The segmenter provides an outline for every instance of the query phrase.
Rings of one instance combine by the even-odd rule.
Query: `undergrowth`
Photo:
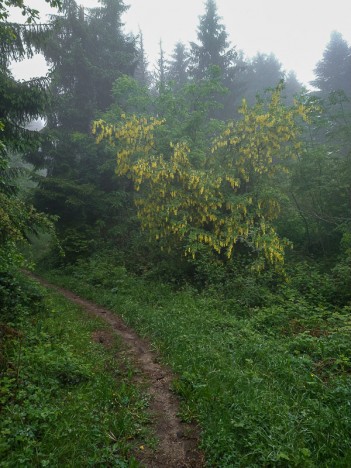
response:
[[[106,325],[100,320],[91,318],[70,302],[55,294],[48,294],[36,284],[20,275],[10,275],[3,277],[0,284],[2,303],[0,334],[1,338],[0,346],[0,467],[35,466],[66,467],[93,466],[130,467],[139,466],[134,457],[133,448],[145,443],[148,437],[147,399],[131,382],[133,372],[131,367],[122,361],[116,354],[120,349],[120,344],[113,337],[108,349],[93,340],[93,333],[104,332]]]
[[[182,400],[182,419],[197,421],[202,429],[202,445],[208,465],[212,467],[241,466],[257,467],[266,466],[342,467],[351,466],[351,418],[350,305],[338,307],[328,302],[327,295],[317,292],[316,283],[317,272],[306,276],[307,266],[297,270],[290,283],[282,284],[260,304],[250,301],[235,301],[235,290],[229,298],[211,291],[201,293],[188,286],[176,291],[169,285],[149,281],[129,275],[124,267],[105,257],[98,256],[58,273],[47,275],[54,281],[116,311],[141,334],[150,337],[166,363],[171,365],[178,376],[174,383],[174,390]],[[254,288],[251,278],[248,291]],[[243,297],[242,289],[237,296]],[[240,282],[245,286],[245,277]]]

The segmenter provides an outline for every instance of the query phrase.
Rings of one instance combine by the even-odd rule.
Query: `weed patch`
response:
[[[25,324],[19,313],[17,324],[7,325],[6,343],[2,347],[2,364],[0,378],[0,467],[31,466],[104,466],[133,467],[138,465],[133,455],[133,448],[138,444],[148,444],[148,431],[147,398],[131,383],[132,369],[121,363],[117,355],[121,345],[114,336],[107,348],[93,339],[94,334],[103,332],[106,326],[99,320],[90,318],[75,305],[55,294],[45,295],[39,286],[32,286],[42,291],[42,307],[33,314],[27,311]]]
[[[253,307],[233,304],[233,295],[229,300],[204,293],[200,294],[187,287],[177,291],[168,286],[128,275],[124,268],[110,265],[108,280],[96,282],[98,261],[91,270],[89,263],[72,268],[69,275],[50,275],[50,279],[116,311],[141,334],[151,338],[154,346],[178,375],[173,385],[182,402],[182,416],[185,421],[198,420],[202,430],[202,446],[208,466],[302,466],[310,467],[349,466],[351,462],[350,436],[351,418],[349,407],[351,383],[349,366],[350,342],[349,314],[347,308],[339,309],[323,301],[319,304],[314,294],[311,301],[311,288],[305,297],[290,286],[283,286],[267,305]]]

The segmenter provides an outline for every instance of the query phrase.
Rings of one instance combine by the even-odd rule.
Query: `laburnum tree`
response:
[[[183,137],[187,140],[200,159],[210,143],[211,137],[224,123],[210,117],[212,110],[218,108],[218,103],[213,97],[224,91],[219,74],[215,73],[211,76],[195,82],[191,81],[175,92],[172,85],[167,83],[162,92],[157,93],[142,86],[135,80],[125,75],[116,81],[113,87],[113,94],[115,98],[115,102],[108,112],[102,116],[107,122],[112,123],[116,121],[116,117],[125,114],[134,114],[138,116],[156,116],[167,119],[167,125],[163,129],[159,143],[160,147],[164,145],[167,152],[170,140],[177,141]]]
[[[167,120],[122,114],[117,124],[109,124],[101,120],[95,121],[93,129],[99,142],[106,141],[117,149],[117,174],[128,177],[132,182],[136,191],[135,202],[142,227],[150,233],[150,238],[156,239],[162,248],[172,249],[176,245],[181,245],[185,255],[195,256],[204,246],[217,253],[222,260],[229,259],[239,250],[244,248],[254,257],[253,268],[262,269],[266,263],[279,267],[284,259],[284,246],[289,242],[279,238],[274,226],[274,221],[278,216],[280,205],[279,176],[288,170],[289,162],[300,150],[300,127],[296,120],[308,118],[308,109],[300,103],[288,109],[280,103],[280,89],[276,89],[268,103],[260,102],[250,109],[244,102],[240,110],[243,119],[229,122],[213,140],[211,146],[200,157],[196,156],[196,148],[185,138],[169,141],[167,151],[164,142],[160,151],[160,143],[167,127]]]
[[[186,139],[192,150],[193,158],[202,159],[210,144],[212,135],[224,124],[208,117],[210,112],[216,104],[212,97],[214,93],[218,93],[221,89],[218,77],[201,80],[196,83],[189,83],[174,93],[172,87],[167,85],[162,93],[156,93],[151,89],[141,86],[139,82],[128,76],[123,76],[116,81],[113,87],[113,94],[115,98],[115,104],[102,116],[106,122],[113,124],[124,115],[135,115],[141,118],[153,115],[165,118],[167,123],[158,134],[158,150],[166,154],[169,150],[169,142]],[[160,251],[157,244],[149,243],[147,233],[140,230],[140,224],[135,215],[135,207],[133,202],[134,192],[132,182],[125,176],[120,176],[116,178],[118,185],[125,187],[123,205],[129,208],[129,213],[123,218],[123,225],[127,226],[128,238],[124,238],[123,246],[119,242],[120,234],[115,231],[113,238],[113,245],[117,244],[127,263],[134,269],[141,271],[154,263],[158,263],[161,256],[173,268],[179,278],[182,271],[191,269],[191,265],[179,253],[181,246],[174,244],[171,262],[169,255]],[[113,154],[113,166],[115,167],[114,148],[110,147]],[[110,146],[106,141],[105,145]]]

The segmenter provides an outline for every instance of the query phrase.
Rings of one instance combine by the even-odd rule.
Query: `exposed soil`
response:
[[[111,326],[111,330],[121,338],[125,346],[125,353],[133,362],[138,371],[137,378],[138,382],[146,382],[148,392],[150,396],[150,411],[155,435],[158,440],[157,448],[153,450],[138,451],[137,457],[144,467],[163,468],[199,468],[204,466],[203,454],[198,450],[199,430],[195,425],[183,423],[177,415],[179,411],[179,402],[170,387],[174,376],[168,368],[158,363],[158,357],[146,340],[141,338],[129,327],[123,321],[117,314],[88,301],[65,289],[53,285],[35,275],[30,275],[44,286],[55,290],[79,306],[85,311],[91,315],[100,317]],[[94,332],[93,339],[106,347],[110,347],[113,339],[113,334],[107,330]]]

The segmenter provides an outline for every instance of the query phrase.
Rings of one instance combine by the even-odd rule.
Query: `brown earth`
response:
[[[171,389],[171,385],[174,375],[167,367],[158,363],[159,358],[155,352],[151,350],[150,342],[141,338],[129,327],[123,321],[117,314],[88,301],[65,289],[53,285],[39,277],[29,274],[44,286],[55,290],[79,306],[90,315],[100,317],[111,327],[111,331],[106,330],[93,333],[93,339],[106,347],[111,347],[114,333],[119,336],[124,344],[126,356],[131,359],[137,370],[137,383],[146,383],[148,392],[150,396],[150,410],[154,433],[158,441],[157,448],[153,450],[143,449],[136,450],[136,455],[142,466],[156,468],[199,468],[204,466],[203,453],[198,449],[199,437],[199,429],[193,424],[183,423],[178,416],[180,403]]]

